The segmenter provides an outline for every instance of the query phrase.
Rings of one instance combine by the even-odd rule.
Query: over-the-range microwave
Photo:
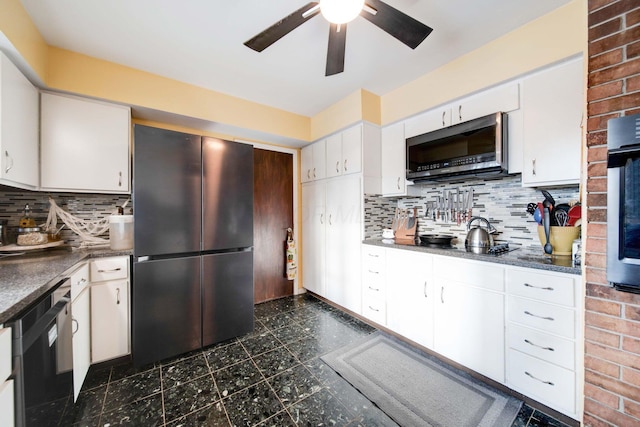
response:
[[[483,176],[506,174],[508,165],[507,144],[507,114],[500,112],[406,139],[406,152],[407,180],[415,181],[448,179],[466,175]]]

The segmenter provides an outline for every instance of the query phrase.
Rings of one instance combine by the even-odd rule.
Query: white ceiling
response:
[[[561,0],[385,0],[389,4],[435,29],[414,51],[361,17],[348,24],[344,73],[328,77],[324,76],[329,25],[321,15],[317,15],[261,53],[256,52],[243,45],[245,41],[305,4],[306,0],[23,0],[23,5],[48,44],[260,103],[307,116],[312,116],[361,88],[378,95],[382,95],[568,2]]]

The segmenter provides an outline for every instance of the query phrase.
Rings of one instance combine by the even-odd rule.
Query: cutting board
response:
[[[11,244],[3,246],[0,246],[0,252],[19,252],[30,251],[40,249],[45,249],[59,246],[65,243],[62,239],[58,241],[50,242],[44,244],[27,246],[20,246],[15,244]]]

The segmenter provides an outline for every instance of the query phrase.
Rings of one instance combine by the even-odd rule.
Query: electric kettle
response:
[[[465,239],[465,247],[467,251],[480,254],[488,253],[490,248],[494,245],[493,239],[490,233],[494,232],[495,230],[486,218],[482,217],[472,217],[467,224],[467,235]],[[475,221],[483,221],[487,226],[477,226],[471,227],[471,224]]]

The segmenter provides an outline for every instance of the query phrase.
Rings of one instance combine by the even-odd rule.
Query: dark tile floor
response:
[[[302,295],[259,304],[255,308],[256,328],[252,334],[141,369],[126,365],[90,370],[74,412],[74,426],[211,426],[397,426],[392,420],[320,360],[319,356],[345,345],[375,331],[372,327],[310,296]],[[513,426],[565,426],[559,422],[524,404]]]

